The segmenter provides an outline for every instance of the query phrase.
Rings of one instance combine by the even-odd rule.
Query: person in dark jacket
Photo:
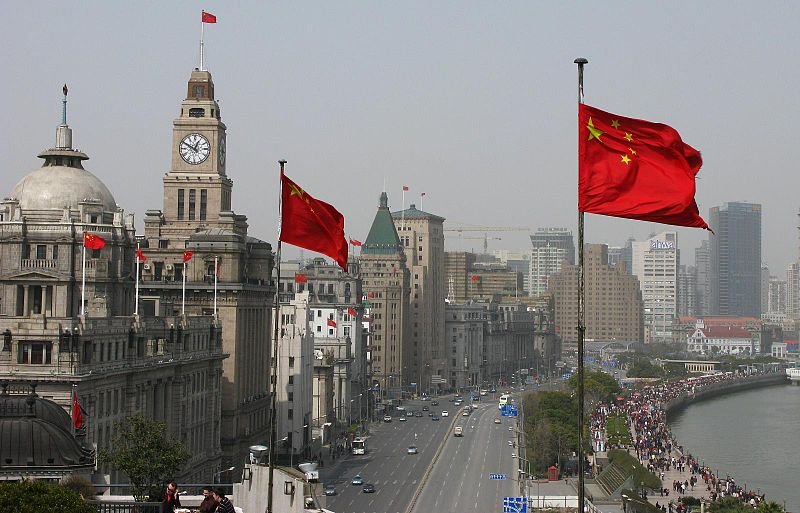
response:
[[[213,490],[211,486],[204,486],[202,491],[204,498],[202,502],[199,507],[199,513],[214,513],[217,508],[217,503],[215,499],[213,494]]]
[[[232,503],[225,495],[223,490],[219,488],[213,490],[214,497],[218,505],[217,508],[216,513],[235,513],[234,507]]]
[[[177,489],[177,484],[173,481],[168,484],[166,489],[164,501],[162,503],[162,512],[167,513],[174,513],[175,510],[181,507],[179,496]]]

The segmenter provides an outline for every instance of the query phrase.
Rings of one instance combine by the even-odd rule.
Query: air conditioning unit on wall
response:
[[[150,271],[151,269],[151,264],[149,264],[145,263],[144,265],[143,263],[143,270],[146,271]]]

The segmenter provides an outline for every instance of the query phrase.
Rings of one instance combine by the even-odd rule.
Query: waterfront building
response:
[[[188,79],[186,96],[180,105],[179,115],[172,123],[171,167],[163,178],[163,210],[147,210],[144,221],[145,233],[141,241],[142,251],[148,259],[142,270],[142,311],[156,316],[181,314],[214,316],[221,325],[223,351],[231,356],[223,363],[221,430],[224,466],[233,466],[247,460],[250,445],[265,444],[269,439],[270,383],[272,348],[274,293],[271,277],[274,263],[271,245],[248,234],[247,217],[232,211],[233,180],[227,175],[226,132],[210,71],[194,69]],[[185,250],[193,253],[190,260],[184,263]],[[184,302],[181,291],[184,277],[186,282]]]
[[[619,264],[613,268],[607,264],[606,246],[598,244],[586,244],[584,249],[585,277],[585,301],[586,339],[643,342],[643,303],[638,278],[628,273]],[[566,265],[550,279],[549,291],[553,296],[554,330],[560,334],[564,343],[577,343],[578,314],[577,309],[579,268],[575,265]]]
[[[575,264],[575,246],[572,232],[564,228],[549,228],[540,228],[530,237],[532,245],[530,256],[530,270],[529,279],[530,295],[537,296],[544,294],[548,288],[548,281],[550,276],[560,271],[564,262],[571,264]]]
[[[786,278],[786,314],[789,319],[796,321],[800,318],[800,265],[797,261],[787,265]]]
[[[190,482],[210,482],[221,463],[220,422],[223,355],[221,341],[223,333],[212,316],[136,313],[134,297],[135,272],[134,219],[118,206],[112,194],[102,181],[83,167],[88,155],[72,147],[72,130],[66,123],[66,87],[62,123],[57,129],[56,146],[42,152],[43,166],[23,178],[0,204],[0,331],[4,335],[0,355],[0,378],[11,395],[33,385],[37,396],[71,412],[75,398],[84,412],[85,447],[110,448],[116,425],[131,416],[140,415],[166,423],[169,434],[185,442],[191,456],[183,473],[175,478]],[[92,479],[122,483],[125,476],[101,462]],[[18,446],[20,431],[0,430],[3,447]],[[103,238],[106,244],[101,249],[83,250],[86,234]],[[4,424],[13,411],[3,412]],[[47,450],[43,439],[41,450]]]
[[[727,354],[732,355],[752,355],[758,353],[757,343],[752,336],[750,332],[745,329],[732,326],[706,326],[700,319],[693,334],[689,338],[687,344],[689,352],[707,355]]]
[[[783,315],[787,314],[787,291],[788,285],[786,280],[779,279],[775,276],[770,276],[767,288],[767,296],[766,313],[772,315]]]
[[[711,248],[708,240],[704,240],[699,247],[695,248],[696,289],[696,315],[701,316],[712,315],[711,306]]]
[[[670,342],[672,338],[672,327],[677,314],[679,249],[678,249],[677,232],[671,231],[655,235],[644,241],[636,241],[632,243],[632,266],[631,273],[638,278],[642,295],[644,310],[645,343],[663,343]]]
[[[427,363],[433,373],[439,375],[445,367],[448,356],[445,349],[444,302],[447,292],[445,281],[444,218],[418,209],[412,203],[409,208],[392,213],[392,218],[406,256],[406,265],[409,271],[410,281],[410,291],[408,317],[408,334],[406,338],[408,346],[402,369],[402,386],[414,389],[424,377]]]
[[[473,302],[461,303],[450,302],[445,306],[445,332],[448,339],[448,357],[447,374],[449,387],[456,390],[463,390],[475,385],[483,384],[489,378],[486,373],[490,357],[485,337],[489,316],[486,303]]]
[[[696,268],[693,266],[680,265],[678,271],[677,309],[677,316],[695,316],[697,311],[697,303]]]
[[[370,322],[371,335],[369,360],[372,376],[372,388],[392,397],[400,397],[403,370],[414,351],[409,356],[408,329],[409,313],[410,273],[404,248],[388,207],[388,195],[383,191],[380,196],[379,206],[367,237],[362,246],[359,260],[365,313]],[[431,379],[437,383],[444,369],[431,369]]]
[[[709,225],[715,234],[709,236],[711,253],[710,265],[711,287],[711,313],[717,315],[726,315],[759,317],[761,313],[761,299],[760,272],[762,260],[761,255],[761,204],[738,202],[728,202],[720,206],[710,208]]]

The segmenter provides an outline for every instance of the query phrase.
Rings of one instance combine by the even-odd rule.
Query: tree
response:
[[[150,496],[158,494],[163,484],[172,478],[189,459],[190,453],[182,442],[171,437],[167,432],[166,424],[141,416],[133,416],[115,424],[115,432],[110,449],[101,449],[100,454],[100,461],[108,464],[127,475],[133,488],[133,495],[136,501],[144,501]]]
[[[27,480],[0,484],[0,512],[36,513],[46,511],[50,513],[96,513],[95,509],[82,498],[78,493],[63,486],[38,480],[32,481]]]
[[[620,391],[619,385],[615,378],[609,374],[604,372],[584,371],[584,392],[591,405],[600,402],[611,402]],[[568,386],[577,391],[578,379],[577,374],[573,374],[568,381]]]
[[[780,505],[773,501],[763,501],[757,506],[756,511],[758,513],[784,513],[784,508]]]

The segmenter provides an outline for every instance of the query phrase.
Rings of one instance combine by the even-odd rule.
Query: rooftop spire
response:
[[[63,91],[62,110],[62,119],[61,123],[57,129],[56,146],[57,149],[72,149],[72,131],[67,124],[67,101],[68,89],[65,83],[62,90]]]

